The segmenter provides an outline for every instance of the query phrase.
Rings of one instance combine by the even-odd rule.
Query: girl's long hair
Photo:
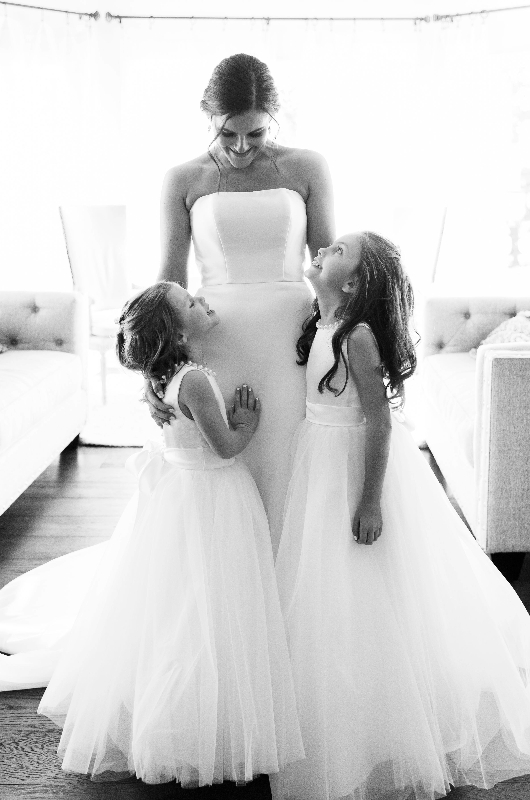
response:
[[[180,325],[178,315],[168,299],[169,290],[174,284],[169,281],[160,281],[142,291],[126,303],[118,320],[119,328],[116,345],[117,356],[122,366],[132,370],[141,372],[144,377],[167,384],[175,373],[181,363],[188,359],[188,353],[178,340]]]
[[[339,323],[332,337],[334,364],[321,379],[318,386],[320,392],[326,389],[338,396],[344,391],[348,377],[348,363],[343,351],[343,345],[354,328],[362,321],[370,326],[378,345],[388,400],[393,407],[401,407],[404,399],[404,381],[414,373],[417,363],[415,348],[409,329],[414,303],[412,286],[402,266],[399,249],[391,242],[378,234],[368,231],[361,233],[361,254],[359,267],[355,274],[357,279],[357,290],[355,294],[345,295],[345,303],[337,309],[336,316]],[[320,316],[320,310],[316,298],[312,306],[312,312],[302,326],[303,332],[297,343],[298,365],[306,365]],[[341,359],[346,369],[346,381],[340,389],[332,385]]]

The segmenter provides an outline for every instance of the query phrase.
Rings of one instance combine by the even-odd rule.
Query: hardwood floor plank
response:
[[[122,499],[113,497],[104,498],[97,496],[90,498],[75,498],[58,496],[54,498],[41,498],[37,496],[27,497],[23,506],[24,516],[38,515],[45,513],[48,518],[66,515],[83,518],[88,516],[97,517],[117,513],[123,510],[124,503]],[[99,502],[105,498],[106,503]]]

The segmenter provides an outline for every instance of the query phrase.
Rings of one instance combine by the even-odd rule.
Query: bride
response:
[[[296,366],[296,342],[302,322],[309,314],[310,294],[302,278],[306,242],[313,260],[319,247],[327,246],[334,236],[331,180],[324,159],[315,152],[276,145],[268,136],[279,108],[278,95],[267,66],[252,55],[237,54],[223,60],[214,70],[200,106],[207,115],[213,138],[207,154],[168,170],[162,193],[162,264],[159,279],[174,280],[186,287],[188,252],[192,238],[202,285],[198,291],[219,314],[222,321],[203,355],[206,364],[214,369],[222,354],[235,354],[221,388],[228,402],[236,385],[248,380],[261,399],[263,411],[257,435],[242,455],[257,482],[268,515],[274,552],[278,547],[281,517],[287,478],[288,443],[296,425],[305,415],[305,371]],[[172,413],[147,384],[145,393],[154,419],[162,425]]]
[[[214,371],[221,352],[234,353],[232,364],[224,372],[221,388],[227,400],[236,386],[247,380],[261,399],[263,411],[258,432],[244,456],[262,495],[269,519],[274,551],[278,544],[281,512],[286,489],[289,436],[305,413],[304,369],[296,365],[295,345],[302,320],[307,316],[311,297],[302,276],[306,244],[312,256],[334,239],[332,189],[325,160],[314,152],[276,145],[268,136],[279,108],[278,95],[267,65],[251,55],[239,54],[225,59],[215,68],[201,103],[211,125],[212,140],[208,152],[189,162],[170,169],[164,183],[161,208],[162,266],[159,277],[187,284],[187,262],[191,239],[202,280],[200,292],[223,320],[203,352],[203,360]],[[105,543],[64,556],[18,577],[0,591],[0,652],[13,655],[0,657],[0,691],[46,686],[60,654],[62,644],[90,587],[92,578],[105,548]],[[145,390],[152,416],[162,425],[172,413],[148,385]]]

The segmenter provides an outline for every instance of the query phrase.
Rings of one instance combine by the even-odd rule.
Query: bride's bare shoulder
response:
[[[299,148],[278,146],[276,161],[279,169],[288,175],[292,182],[298,184],[303,187],[306,194],[316,185],[329,182],[329,169],[325,158],[319,153],[312,150]]]
[[[326,161],[322,154],[312,150],[292,147],[277,146],[277,160],[278,164],[283,163],[287,168],[300,169],[305,169],[318,170],[327,167]]]
[[[185,200],[189,208],[197,197],[212,191],[210,184],[216,179],[218,173],[209,155],[206,153],[198,157],[170,168],[165,174],[164,183],[164,194],[176,195]]]

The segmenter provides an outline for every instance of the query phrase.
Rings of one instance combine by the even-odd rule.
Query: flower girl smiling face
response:
[[[122,366],[141,373],[153,383],[156,392],[162,396],[183,367],[176,401],[182,414],[195,422],[204,438],[213,451],[222,458],[230,458],[241,452],[249,442],[258,424],[261,406],[251,387],[245,384],[236,388],[232,407],[228,412],[220,408],[219,401],[205,373],[210,372],[201,364],[203,339],[220,320],[203,298],[191,297],[188,292],[175,282],[161,281],[139,293],[126,304],[119,319],[119,331],[117,337],[117,355]]]
[[[117,355],[123,366],[139,371],[145,376],[166,384],[181,363],[188,360],[202,362],[202,340],[219,322],[219,318],[203,297],[193,297],[176,282],[162,281],[149,287],[131,299],[124,308],[119,320],[120,328],[117,339]]]
[[[176,315],[178,331],[178,339],[180,343],[186,344],[193,349],[197,347],[200,340],[215,326],[219,323],[219,318],[214,310],[210,308],[203,296],[193,297],[177,283],[172,283],[167,293],[167,300],[175,311]]]
[[[341,237],[326,248],[320,248],[316,257],[309,268],[304,273],[313,286],[318,297],[323,323],[332,322],[326,318],[337,305],[343,304],[345,294],[350,295],[355,294],[358,287],[358,275],[361,264],[362,254],[362,234],[352,233]]]

